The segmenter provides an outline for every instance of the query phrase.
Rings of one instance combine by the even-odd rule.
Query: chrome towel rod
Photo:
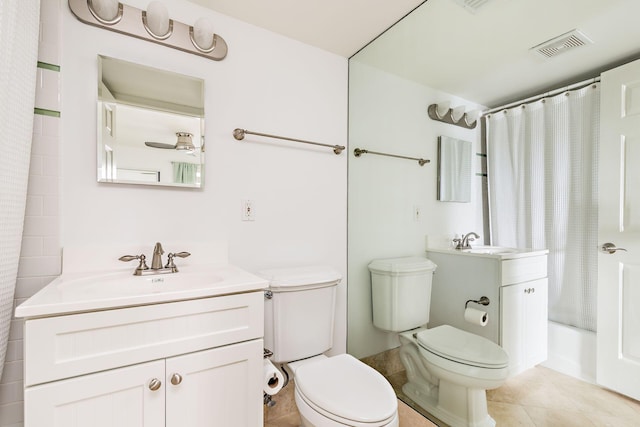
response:
[[[233,133],[234,138],[237,140],[243,140],[246,134],[253,135],[284,140],[314,145],[328,147],[333,148],[333,152],[337,155],[341,154],[341,152],[346,148],[343,146],[326,144],[315,142],[292,138],[261,133],[251,131],[243,129],[236,128]]]
[[[405,156],[379,152],[371,151],[364,149],[356,148],[354,151],[354,155],[359,158],[363,154],[371,154],[398,158],[418,161],[419,165],[422,166],[427,163],[430,163],[430,160],[426,159]]]

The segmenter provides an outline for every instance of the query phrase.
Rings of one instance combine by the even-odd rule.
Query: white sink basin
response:
[[[117,272],[63,274],[17,308],[15,313],[17,317],[30,317],[55,315],[85,311],[103,310],[131,306],[162,303],[254,291],[267,288],[268,284],[266,280],[231,265],[219,265],[217,266],[183,266],[178,273],[141,276],[133,276],[133,269],[121,270]]]
[[[61,277],[58,286],[59,292],[65,294],[71,294],[117,296],[183,292],[189,290],[194,290],[212,287],[224,279],[210,272],[179,272],[170,274],[135,276],[130,273],[120,273],[73,278]]]

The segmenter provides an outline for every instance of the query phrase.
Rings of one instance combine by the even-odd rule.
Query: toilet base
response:
[[[434,416],[452,427],[495,427],[496,422],[487,412],[486,391],[482,389],[472,389],[441,380],[439,386],[429,392],[419,385],[410,381],[403,386],[402,391],[417,404]]]

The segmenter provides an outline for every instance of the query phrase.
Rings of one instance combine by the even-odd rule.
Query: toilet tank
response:
[[[280,363],[289,362],[321,354],[333,347],[333,336],[335,312],[336,289],[341,280],[341,274],[329,267],[319,266],[303,267],[263,270],[257,274],[269,281],[269,291],[265,293],[265,314],[264,337],[265,347],[273,352],[272,361]]]
[[[429,320],[432,279],[436,266],[431,260],[421,257],[404,257],[397,258],[373,260],[368,266],[371,274],[373,322],[377,328],[387,331],[397,332],[409,330],[427,324]]]

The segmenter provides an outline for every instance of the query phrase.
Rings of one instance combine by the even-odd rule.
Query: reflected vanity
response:
[[[470,202],[471,186],[471,168],[472,146],[471,142],[440,135],[438,139],[438,176],[437,197],[439,201],[458,202]]]
[[[97,166],[98,182],[152,185],[201,188],[203,181],[204,157],[204,80],[148,67],[104,56],[99,56],[98,95]]]

